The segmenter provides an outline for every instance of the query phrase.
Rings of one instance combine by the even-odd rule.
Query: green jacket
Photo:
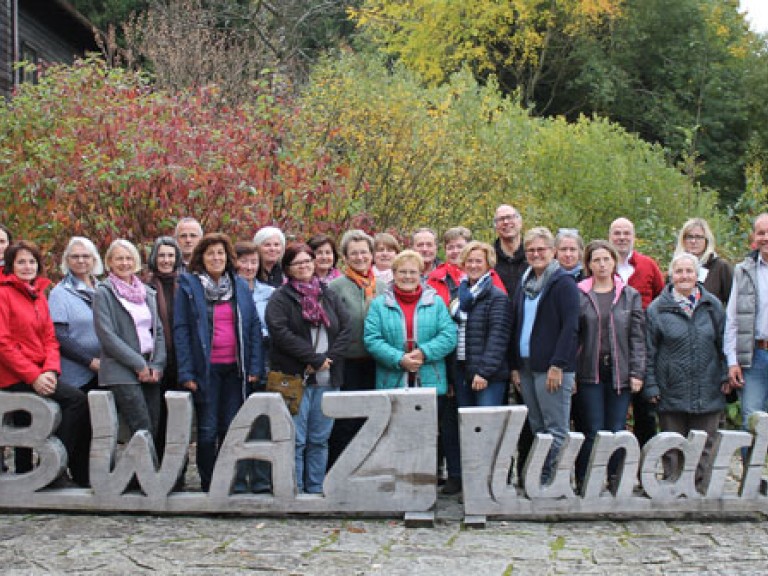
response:
[[[376,389],[402,388],[407,386],[407,374],[398,364],[405,353],[406,345],[406,331],[405,318],[391,288],[372,302],[365,322],[364,337],[365,347],[376,360]],[[457,344],[457,329],[444,303],[433,288],[425,286],[416,308],[414,323],[417,347],[425,354],[425,362],[419,371],[419,380],[422,387],[436,388],[438,395],[446,394],[447,388],[445,357],[454,350]]]
[[[328,286],[330,290],[334,292],[340,297],[342,305],[346,310],[349,316],[350,328],[350,341],[344,353],[344,358],[371,358],[363,343],[364,322],[370,305],[365,299],[363,290],[352,280],[346,276],[342,276],[333,280]],[[376,297],[384,292],[387,283],[376,280]]]

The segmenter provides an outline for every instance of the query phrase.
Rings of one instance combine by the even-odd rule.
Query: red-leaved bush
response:
[[[352,223],[336,220],[334,206],[344,205],[346,169],[323,150],[298,153],[290,151],[291,133],[312,127],[294,125],[298,116],[294,104],[274,96],[265,88],[254,84],[252,104],[225,107],[212,87],[174,94],[154,90],[142,74],[107,67],[99,59],[88,59],[72,65],[48,68],[38,85],[23,85],[9,102],[0,102],[0,221],[11,227],[15,237],[35,240],[56,257],[72,234],[91,237],[101,249],[120,236],[145,247],[159,235],[172,233],[176,221],[183,216],[198,217],[206,231],[222,231],[236,238],[250,238],[260,225],[278,225],[289,234],[305,237],[315,231],[337,233]]]

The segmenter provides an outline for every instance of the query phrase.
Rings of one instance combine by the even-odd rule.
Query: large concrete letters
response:
[[[193,407],[188,393],[173,392],[165,395],[170,416],[164,454],[159,460],[151,437],[146,431],[137,432],[121,450],[117,440],[117,416],[111,392],[89,393],[93,435],[90,459],[91,489],[56,489],[48,487],[66,467],[66,451],[53,433],[60,419],[58,405],[35,395],[0,392],[0,445],[33,448],[39,464],[26,474],[0,473],[0,508],[197,513],[284,514],[288,513],[425,514],[436,504],[436,446],[437,410],[434,390],[412,389],[324,394],[323,411],[333,418],[367,418],[363,427],[326,476],[322,496],[296,493],[294,452],[295,424],[278,394],[253,394],[240,409],[220,449],[209,493],[173,491],[178,478],[184,471],[191,435]],[[725,513],[768,512],[763,471],[768,445],[768,414],[757,412],[752,421],[752,432],[720,431],[714,440],[712,473],[697,487],[695,473],[706,439],[704,432],[694,431],[686,438],[674,433],[659,433],[641,451],[633,435],[627,432],[597,434],[581,494],[574,493],[571,475],[583,436],[572,432],[561,447],[553,481],[542,485],[541,470],[553,439],[547,434],[538,435],[524,468],[524,490],[509,481],[518,439],[528,411],[522,406],[460,409],[463,487],[466,518],[482,524],[487,516],[541,518],[600,515],[661,517],[683,513]],[[232,492],[238,461],[259,460],[271,462],[273,490],[271,494],[236,494]],[[682,473],[672,478],[661,477],[662,457],[672,449],[682,453]],[[737,487],[727,481],[734,455],[744,447],[747,451],[747,465]],[[262,415],[270,421],[271,440],[249,440],[252,423]],[[612,490],[607,489],[607,465],[614,453],[621,454],[621,465]],[[29,427],[13,427],[4,416],[20,410],[32,415]]]

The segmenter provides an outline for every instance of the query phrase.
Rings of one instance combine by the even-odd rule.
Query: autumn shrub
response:
[[[287,231],[302,234],[318,229],[336,229],[347,222],[328,221],[329,206],[340,203],[344,193],[343,169],[330,154],[306,149],[294,156],[286,149],[298,115],[294,103],[275,98],[269,91],[255,85],[253,104],[226,107],[220,104],[214,87],[170,93],[154,89],[143,74],[108,68],[96,58],[48,70],[38,85],[23,85],[10,102],[0,102],[0,219],[14,230],[17,237],[31,238],[57,254],[72,234],[91,236],[102,248],[118,236],[146,245],[159,235],[171,232],[178,217],[190,215],[199,219],[207,230],[221,230],[238,237],[250,237],[260,225],[276,223]]]
[[[310,85],[303,94],[301,109],[308,124],[325,129],[304,133],[306,147],[334,151],[350,168],[347,193],[350,203],[344,209],[366,209],[380,226],[408,230],[427,224],[441,230],[461,223],[471,228],[479,238],[493,239],[492,214],[498,203],[512,203],[521,210],[527,226],[576,227],[588,238],[605,237],[611,220],[623,214],[637,223],[640,248],[666,261],[671,254],[675,233],[687,217],[698,215],[710,218],[717,214],[715,194],[695,187],[668,162],[664,149],[649,144],[606,120],[583,118],[572,124],[560,119],[534,118],[512,98],[504,97],[493,81],[480,86],[467,70],[437,87],[426,86],[404,68],[367,56],[349,54],[318,67]]]

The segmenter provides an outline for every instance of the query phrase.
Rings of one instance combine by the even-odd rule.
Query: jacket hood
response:
[[[618,274],[614,274],[613,281],[614,279],[614,297],[613,302],[615,303],[620,298],[621,294],[627,285],[625,284],[623,280]],[[594,283],[594,276],[589,276],[577,284],[578,288],[584,293],[586,294],[590,292]]]
[[[464,276],[464,273],[457,265],[445,262],[441,264],[429,274],[428,279],[433,279],[439,281],[444,281],[449,275],[457,285]]]
[[[430,286],[422,283],[422,294],[417,305],[431,305],[434,303],[435,299],[439,297],[436,290]],[[390,283],[383,294],[384,302],[387,306],[392,307],[398,306],[396,300],[394,293],[394,283]]]
[[[3,274],[0,278],[0,285],[12,286],[18,290],[28,293],[27,288],[30,284],[23,282],[14,274],[7,275]],[[49,278],[38,276],[32,281],[31,286],[40,294],[52,284]]]

